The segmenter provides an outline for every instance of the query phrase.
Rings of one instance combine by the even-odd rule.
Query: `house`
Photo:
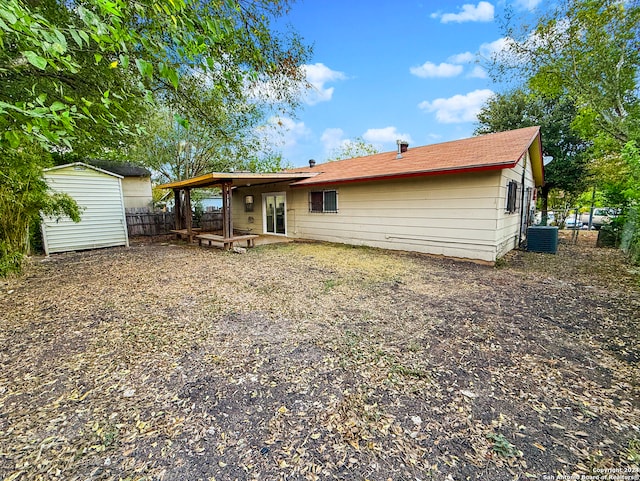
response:
[[[162,186],[187,195],[192,188],[215,185],[228,186],[223,191],[223,213],[227,232],[233,232],[233,228],[247,232],[409,251],[482,261],[492,263],[522,242],[533,213],[536,187],[543,184],[544,174],[539,126],[414,148],[399,140],[397,151],[315,165],[312,161],[308,167],[288,170],[279,174],[216,173]]]
[[[133,163],[93,159],[84,162],[101,169],[121,176],[124,202],[125,209],[138,208],[151,208],[153,203],[152,198],[151,172],[147,169]]]
[[[43,217],[41,224],[45,254],[79,250],[117,246],[129,246],[123,196],[122,176],[81,162],[77,162],[46,169],[43,176],[50,188],[54,191],[68,194],[77,202],[81,209],[81,220],[78,224],[67,218]]]

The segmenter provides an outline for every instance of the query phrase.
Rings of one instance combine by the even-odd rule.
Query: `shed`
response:
[[[125,209],[150,208],[153,203],[152,196],[151,173],[148,169],[134,163],[96,159],[91,159],[84,162],[88,164],[108,172],[122,176],[122,189]]]
[[[81,222],[75,223],[67,217],[56,218],[44,216],[42,223],[43,244],[46,254],[79,250],[129,245],[122,188],[122,176],[101,169],[81,162],[77,162],[44,170],[44,177],[50,188],[54,191],[68,194],[77,202],[81,209]]]

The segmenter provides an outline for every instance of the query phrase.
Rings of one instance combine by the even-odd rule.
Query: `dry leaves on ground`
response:
[[[336,245],[299,243],[258,247],[243,255],[184,245],[152,244],[55,256],[34,265],[26,276],[0,284],[0,361],[0,480],[152,480],[351,479],[388,480],[540,479],[542,475],[599,473],[604,468],[638,469],[640,462],[640,368],[638,272],[626,265],[619,251],[591,248],[587,232],[578,245],[561,244],[558,256],[520,252],[511,254],[500,269],[418,255]]]

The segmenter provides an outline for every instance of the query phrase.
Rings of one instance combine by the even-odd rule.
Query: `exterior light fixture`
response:
[[[254,197],[251,195],[245,195],[244,200],[245,212],[253,212],[254,210]]]

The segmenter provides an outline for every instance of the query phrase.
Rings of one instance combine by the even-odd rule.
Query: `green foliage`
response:
[[[490,97],[477,115],[478,123],[474,133],[476,135],[486,134],[539,125],[540,119],[539,110],[536,97],[521,89],[515,89],[502,94],[496,94]]]
[[[544,12],[532,26],[524,25],[519,31],[511,25],[505,30],[505,37],[511,39],[506,50],[496,56],[492,72],[494,78],[505,79],[520,78],[534,95],[564,100],[574,107],[569,129],[587,142],[588,149],[572,159],[580,161],[587,160],[591,183],[602,193],[608,206],[630,205],[638,202],[638,176],[634,173],[637,165],[632,159],[638,157],[632,151],[640,140],[640,102],[638,95],[640,72],[640,2],[620,0],[564,0],[550,4],[550,10]],[[546,167],[546,178],[553,186],[575,178],[576,166],[570,163],[556,164],[555,160]],[[578,182],[569,191],[569,197],[574,197],[580,187]],[[564,129],[557,132],[564,136],[570,130]],[[543,128],[543,142],[546,134]]]
[[[145,101],[164,100],[179,104],[179,110],[202,120],[210,118],[213,111],[200,109],[199,97],[193,95],[192,83],[184,82],[185,77],[199,78],[222,97],[241,96],[246,89],[264,82],[270,82],[271,100],[285,104],[296,104],[295,86],[303,82],[303,72],[298,68],[309,52],[296,35],[278,38],[270,31],[270,21],[288,9],[288,2],[264,0],[250,3],[222,0],[203,2],[192,0],[130,2],[93,0],[87,2],[52,0],[28,3],[17,0],[8,0],[0,5],[0,76],[4,84],[0,97],[0,126],[3,132],[0,143],[14,148],[24,142],[36,142],[49,148],[64,145],[69,149],[83,139],[95,142],[97,129],[102,143],[109,137],[127,137],[140,133],[135,121],[139,109],[146,109]]]
[[[587,169],[584,153],[590,145],[571,128],[576,114],[575,106],[568,97],[552,97],[518,89],[502,94],[497,94],[490,98],[478,114],[478,126],[475,133],[480,134],[509,130],[537,125],[541,127],[543,155],[553,157],[552,161],[545,166],[545,183],[547,189],[556,188],[572,194],[580,193],[586,187]]]
[[[625,459],[637,465],[640,464],[640,438],[634,438],[628,441],[628,445],[624,453]]]
[[[493,452],[506,459],[519,457],[522,456],[522,452],[516,449],[516,447],[512,444],[501,434],[490,433],[485,436],[492,441],[492,448]]]
[[[246,155],[253,144],[250,133],[270,108],[292,109],[297,106],[301,86],[305,86],[304,73],[300,67],[310,52],[295,33],[280,34],[271,30],[271,22],[286,12],[290,0],[214,0],[207,2],[184,0],[127,2],[118,0],[43,0],[39,1],[7,0],[0,3],[0,152],[5,157],[0,161],[1,273],[16,270],[28,248],[28,225],[39,213],[76,216],[73,202],[66,196],[50,195],[40,176],[50,160],[49,152],[64,156],[134,157],[135,150],[129,147],[149,128],[151,133],[139,144],[140,157],[153,158],[149,163],[165,169],[172,157],[178,159],[177,174],[166,176],[172,180],[208,169],[215,161],[220,168],[238,166],[237,159],[259,166],[262,160]],[[158,129],[147,121],[163,105],[171,105],[170,120]],[[203,167],[182,162],[180,155],[202,163]],[[198,156],[191,155],[196,141],[201,149]],[[264,86],[269,98],[257,94]],[[12,202],[20,207],[11,211]],[[263,161],[272,166],[273,159]]]
[[[241,111],[226,116],[219,112],[215,123],[226,130],[213,129],[198,118],[188,122],[188,128],[183,127],[184,122],[179,122],[169,109],[164,108],[148,119],[146,127],[146,134],[139,137],[128,153],[129,158],[150,168],[156,175],[156,181],[163,182],[182,180],[212,172],[221,172],[237,170],[246,170],[254,172],[275,172],[285,168],[281,154],[265,150],[255,127],[261,117],[258,111],[251,113]]]
[[[345,141],[340,147],[333,150],[329,155],[327,161],[333,161],[358,157],[372,155],[376,154],[380,152],[378,148],[372,144],[369,143],[360,137],[356,137],[355,139]]]
[[[612,155],[608,162],[598,162],[599,174],[603,203],[609,206],[620,206],[624,208],[624,214],[618,217],[608,226],[603,227],[606,235],[615,239],[615,245],[621,247],[623,251],[627,253],[633,263],[640,264],[640,220],[638,216],[638,209],[640,205],[640,152],[634,142],[628,142],[623,148],[619,156]]]
[[[552,161],[545,166],[545,183],[541,190],[541,197],[543,216],[546,210],[551,190],[562,191],[564,198],[574,197],[584,190],[588,179],[588,174],[585,154],[588,144],[571,128],[576,115],[576,109],[573,103],[567,96],[551,97],[520,89],[516,89],[506,93],[495,95],[488,100],[479,113],[476,134],[485,134],[537,125],[541,127],[543,155],[553,157]]]
[[[65,3],[48,0],[39,3],[33,7],[15,0],[0,5],[0,18],[7,20],[0,24],[0,42],[4,48],[0,49],[0,77],[4,83],[0,96],[0,125],[5,134],[0,143],[15,148],[22,143],[37,142],[44,146],[80,150],[92,143],[98,136],[109,148],[114,146],[135,132],[135,117],[140,111],[144,100],[135,79],[122,69],[114,68],[108,61],[97,61],[97,43],[91,37],[79,16],[84,11],[82,6],[74,13]]]
[[[583,138],[591,140],[599,153],[619,149],[628,141],[637,138],[640,107],[637,94],[640,53],[640,4],[621,0],[563,0],[540,17],[533,28],[526,27],[520,33],[511,28],[505,33],[514,40],[499,59],[499,66],[495,73],[503,77],[517,71],[520,79],[524,77],[532,91],[553,97],[567,96],[577,105],[577,113],[573,125]]]
[[[290,163],[285,162],[280,152],[267,151],[262,153],[260,156],[255,155],[251,156],[244,164],[245,170],[248,170],[252,172],[273,173],[294,167]]]
[[[65,194],[51,192],[42,176],[42,168],[48,155],[35,145],[19,150],[0,151],[0,277],[20,271],[24,255],[29,252],[30,230],[39,225],[40,214],[58,216],[66,215],[76,222],[80,220],[80,211],[74,200]]]

